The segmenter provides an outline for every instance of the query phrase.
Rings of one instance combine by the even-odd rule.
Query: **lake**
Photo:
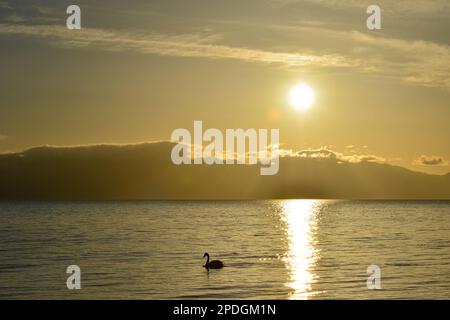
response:
[[[264,201],[151,201],[95,202],[0,202],[0,298],[5,299],[337,299],[450,299],[450,201],[346,201],[324,200],[268,200]],[[81,270],[81,290],[68,290],[66,268],[70,265],[78,265]],[[381,270],[381,290],[367,289],[367,267],[376,264]],[[225,268],[218,270],[203,269],[205,251],[224,262]]]

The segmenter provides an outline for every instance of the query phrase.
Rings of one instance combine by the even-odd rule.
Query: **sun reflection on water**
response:
[[[311,271],[317,260],[318,252],[315,247],[313,235],[317,221],[317,213],[321,203],[319,200],[288,200],[282,203],[283,212],[282,218],[286,224],[289,246],[288,251],[285,257],[290,274],[290,282],[287,284],[293,291],[290,299],[308,299],[314,294],[311,289],[311,285],[316,281],[316,275]]]

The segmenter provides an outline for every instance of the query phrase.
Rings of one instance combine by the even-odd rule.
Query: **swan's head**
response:
[[[209,254],[208,253],[204,253],[203,259],[205,257],[209,257]]]

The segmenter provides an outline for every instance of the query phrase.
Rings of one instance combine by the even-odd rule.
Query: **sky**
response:
[[[80,1],[0,1],[0,152],[11,152],[42,145],[126,144],[147,141],[168,140],[173,130],[180,128],[192,129],[194,120],[202,120],[205,128],[276,128],[280,130],[281,149],[296,151],[327,150],[357,159],[366,157],[428,173],[443,174],[450,171],[450,18],[450,0],[412,0],[380,1],[382,30],[368,30],[366,9],[373,1],[345,0],[248,0]],[[316,99],[309,110],[299,111],[289,106],[288,91],[298,83],[306,83],[314,90]],[[81,7],[81,30],[66,29],[66,7],[75,3]]]

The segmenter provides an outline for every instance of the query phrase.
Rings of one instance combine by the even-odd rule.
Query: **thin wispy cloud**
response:
[[[0,1],[0,21],[10,23],[32,23],[43,24],[52,23],[57,23],[62,20],[55,15],[57,11],[47,6],[40,6],[37,4],[15,1]]]
[[[50,41],[55,45],[67,48],[95,48],[110,51],[136,51],[146,54],[181,57],[197,57],[213,59],[231,59],[272,64],[275,63],[290,66],[348,67],[352,64],[339,55],[323,55],[265,51],[256,49],[234,47],[215,43],[222,37],[215,34],[201,34],[197,33],[174,35],[160,34],[156,33],[144,34],[130,33],[97,29],[86,29],[74,31],[69,31],[65,27],[55,26],[0,25],[0,34],[12,34],[42,38]]]
[[[229,59],[242,61],[277,65],[290,69],[328,67],[348,69],[352,68],[357,72],[364,72],[397,79],[416,85],[450,89],[450,46],[421,40],[413,41],[372,35],[355,31],[340,31],[317,27],[301,27],[275,26],[274,29],[283,29],[287,31],[308,32],[320,39],[345,39],[348,45],[337,48],[332,52],[302,48],[290,45],[283,51],[274,51],[225,45],[221,34],[206,32],[198,33],[172,34],[128,32],[88,28],[76,31],[68,30],[64,26],[42,25],[33,26],[12,24],[0,24],[0,35],[5,34],[40,38],[56,46],[67,48],[84,48],[111,51],[130,51],[153,55],[180,57],[191,57],[211,59]]]
[[[375,4],[379,5],[385,10],[389,12],[418,13],[423,13],[446,12],[450,11],[450,3],[446,0],[398,0],[394,1],[388,0],[377,0]],[[302,4],[314,4],[330,8],[349,9],[357,9],[366,8],[372,3],[365,0],[268,0],[273,4],[277,5]]]
[[[351,61],[352,66],[363,72],[396,79],[415,85],[450,89],[450,46],[446,44],[439,44],[434,42],[421,40],[408,40],[377,35],[351,30],[336,30],[320,26],[296,26],[277,25],[270,27],[280,32],[289,32],[293,34],[307,34],[310,38],[321,39],[323,43],[332,43],[335,48],[335,54],[345,57],[345,61]],[[345,46],[340,44],[345,42]]]
[[[450,61],[450,46],[421,40],[410,41],[399,39],[371,36],[360,32],[352,32],[352,39],[361,45],[362,53],[367,54],[367,61],[362,60],[365,67],[369,70],[384,72],[389,75],[396,77],[400,77],[405,81],[432,87],[444,87],[450,90],[450,66],[448,62]],[[377,57],[381,51],[385,57]]]

